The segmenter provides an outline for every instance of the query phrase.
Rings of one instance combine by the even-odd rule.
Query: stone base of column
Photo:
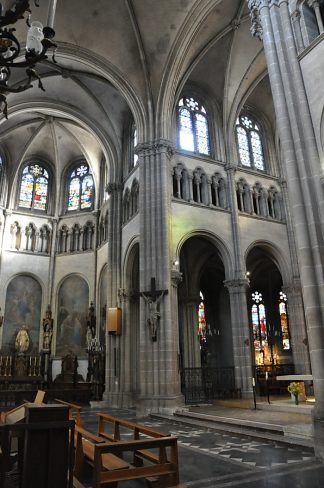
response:
[[[243,399],[253,399],[253,391],[251,390],[245,390],[241,391],[242,400]]]
[[[147,398],[145,397],[139,397],[136,403],[136,415],[139,417],[147,416],[151,413],[173,414],[179,407],[184,406],[184,396],[180,394],[176,396],[159,396]]]
[[[314,439],[314,449],[315,455],[323,460],[324,460],[324,419],[321,420],[317,419],[313,419]]]
[[[94,403],[98,403],[98,405],[104,405],[108,407],[115,408],[131,408],[136,405],[136,401],[134,398],[134,394],[130,392],[108,392],[103,394],[103,402],[91,402],[91,406]]]

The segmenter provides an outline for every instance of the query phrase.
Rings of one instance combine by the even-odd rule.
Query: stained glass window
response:
[[[200,344],[202,344],[206,342],[206,317],[204,299],[203,295],[200,291],[200,295],[201,301],[198,308],[198,334],[200,338]]]
[[[266,359],[270,353],[269,349],[266,314],[265,307],[263,303],[263,298],[261,292],[255,291],[252,295],[252,301],[253,303],[251,308],[252,330],[256,361],[257,364],[264,364],[265,357]]]
[[[178,122],[179,126],[178,131],[179,145],[181,149],[202,154],[210,155],[210,148],[209,135],[208,122],[205,108],[197,101],[191,97],[184,97],[179,101],[178,108]]]
[[[93,205],[94,193],[94,183],[90,168],[87,163],[83,163],[71,170],[68,186],[68,211],[84,210],[91,209]]]
[[[246,116],[241,116],[237,119],[236,126],[236,135],[239,158],[241,165],[263,171],[265,170],[265,166],[264,155],[261,137],[258,125],[256,124],[254,120]]]
[[[290,345],[289,328],[288,321],[287,306],[286,301],[287,303],[287,298],[286,294],[281,291],[280,293],[279,300],[279,310],[280,318],[281,336],[282,346],[283,350],[290,350],[291,346]]]
[[[135,167],[138,161],[138,156],[134,151],[138,143],[137,131],[135,127],[134,126],[133,133],[133,145],[132,149],[133,155],[133,167]]]
[[[46,169],[38,164],[30,164],[24,168],[21,179],[19,199],[19,207],[38,210],[45,211],[47,206],[48,190],[49,175]]]

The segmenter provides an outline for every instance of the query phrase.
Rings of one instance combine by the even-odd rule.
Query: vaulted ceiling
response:
[[[247,1],[241,0],[58,0],[54,26],[58,48],[56,56],[57,64],[45,62],[40,66],[45,92],[38,89],[36,81],[28,91],[8,96],[9,120],[0,117],[0,135],[2,147],[10,154],[11,163],[17,168],[24,158],[40,153],[45,158],[62,167],[78,155],[90,159],[95,173],[102,159],[114,159],[117,167],[122,156],[122,144],[125,127],[134,116],[141,140],[150,140],[156,137],[173,137],[170,118],[178,97],[187,86],[194,86],[216,103],[219,108],[221,123],[226,134],[243,103],[252,104],[256,109],[265,111],[270,123],[274,123],[271,97],[261,42],[251,37]],[[40,8],[33,7],[32,19],[46,23],[49,0],[40,0]],[[25,39],[26,27],[22,20],[17,26],[18,38]],[[17,69],[13,79],[19,84],[22,75]]]

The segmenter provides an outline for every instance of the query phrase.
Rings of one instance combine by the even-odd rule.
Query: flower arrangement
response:
[[[288,392],[292,394],[293,395],[299,395],[300,391],[301,393],[301,388],[299,383],[297,382],[291,382],[288,387]]]

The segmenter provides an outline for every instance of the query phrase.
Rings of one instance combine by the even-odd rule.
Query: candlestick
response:
[[[252,386],[255,387],[255,379],[253,376],[252,381]]]

